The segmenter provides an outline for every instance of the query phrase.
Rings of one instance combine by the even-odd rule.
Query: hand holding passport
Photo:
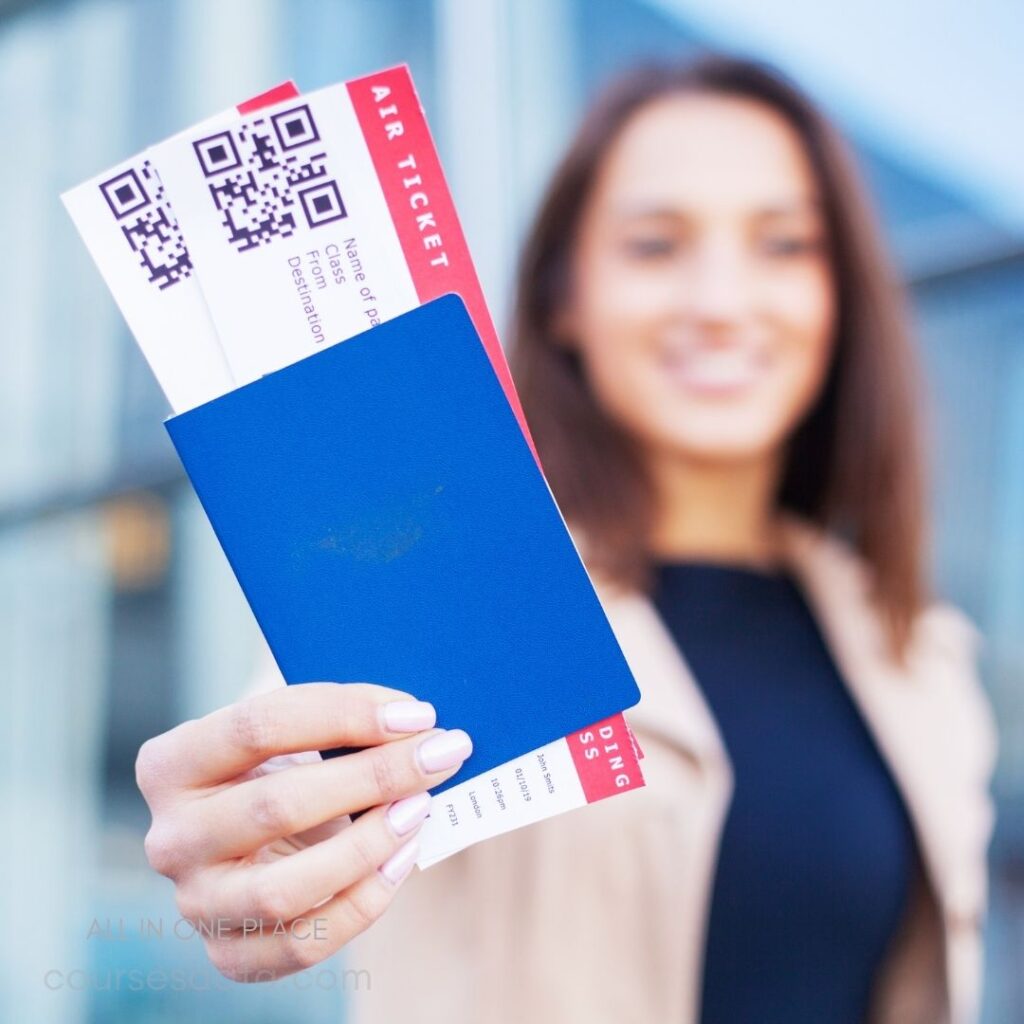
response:
[[[438,726],[468,731],[474,750],[458,771],[432,789],[431,814],[420,835],[420,868],[490,836],[643,785],[636,746],[621,714],[640,695],[541,470],[407,68],[396,68],[299,98],[290,84],[188,130],[65,194],[65,201],[175,410],[165,426],[287,683],[363,680],[405,691],[435,705]],[[347,752],[324,747],[325,758]]]

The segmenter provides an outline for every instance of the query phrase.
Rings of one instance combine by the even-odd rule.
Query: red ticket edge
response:
[[[300,93],[294,82],[290,80],[279,84],[264,92],[237,105],[236,110],[242,115],[264,108],[287,99],[298,97]]]
[[[621,793],[646,785],[639,763],[638,748],[621,712],[565,737],[588,804]]]

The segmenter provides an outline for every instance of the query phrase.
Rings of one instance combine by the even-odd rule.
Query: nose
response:
[[[688,316],[698,324],[710,330],[731,327],[741,320],[749,308],[751,283],[749,271],[741,245],[735,240],[720,236],[712,236],[704,239],[692,252],[680,282],[680,299]]]

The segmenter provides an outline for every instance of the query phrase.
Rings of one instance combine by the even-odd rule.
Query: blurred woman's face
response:
[[[708,462],[746,461],[775,454],[814,401],[824,381],[831,350],[835,305],[823,218],[814,176],[798,135],[777,112],[752,100],[710,95],[678,95],[653,102],[633,115],[605,156],[581,217],[574,255],[572,298],[559,327],[567,343],[579,349],[589,383],[604,411],[652,451]]]

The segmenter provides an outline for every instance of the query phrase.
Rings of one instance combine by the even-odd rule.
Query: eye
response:
[[[670,256],[676,251],[676,239],[667,236],[649,235],[629,237],[624,242],[624,247],[628,255],[641,259],[655,259]]]
[[[815,236],[781,235],[773,235],[763,239],[760,244],[761,250],[769,256],[789,257],[817,253],[822,250],[822,240]]]

